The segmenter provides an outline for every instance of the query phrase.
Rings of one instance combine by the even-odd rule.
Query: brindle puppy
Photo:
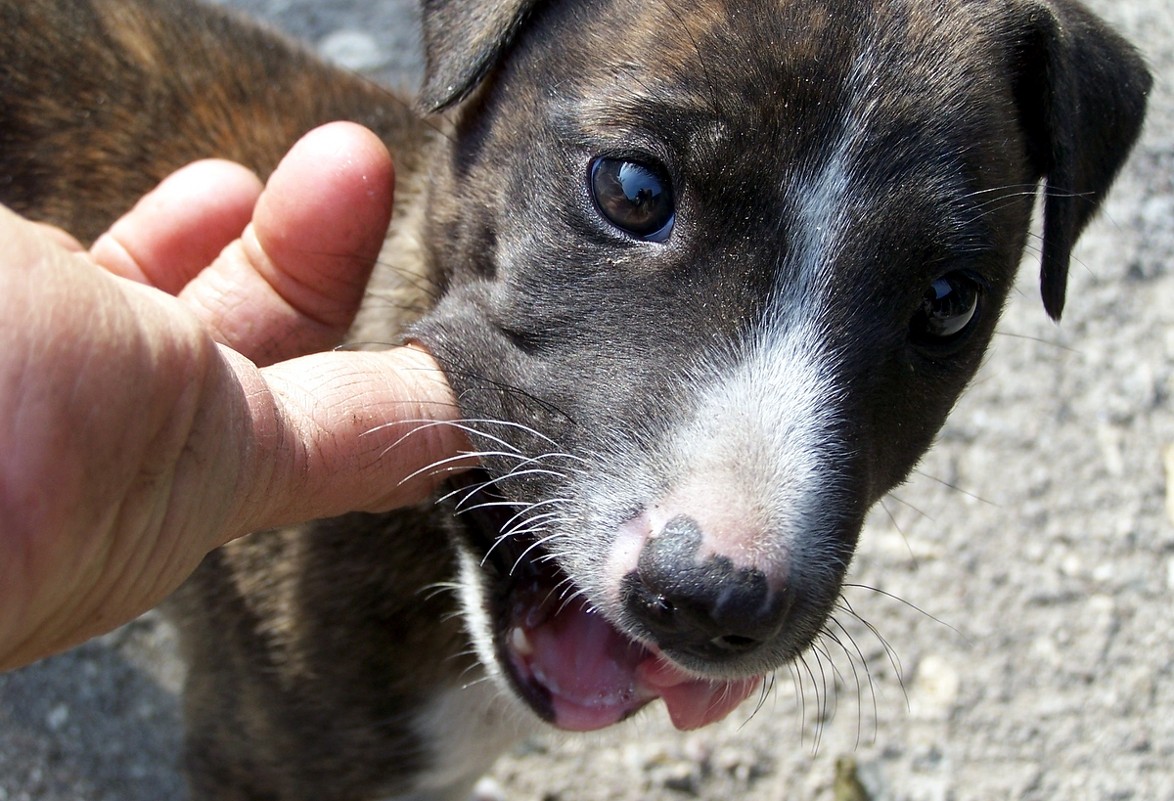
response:
[[[714,721],[820,635],[837,596],[866,510],[913,468],[981,359],[1024,248],[1037,182],[1045,186],[1041,285],[1048,313],[1060,315],[1070,251],[1139,133],[1150,79],[1136,52],[1073,0],[675,0],[424,1],[426,71],[417,117],[395,98],[232,16],[179,0],[0,0],[0,200],[90,238],[173,168],[204,155],[237,159],[265,173],[300,133],[325,120],[348,117],[374,127],[394,150],[402,184],[383,275],[354,339],[389,343],[408,335],[433,350],[458,394],[484,466],[441,505],[381,516],[351,516],[253,536],[212,554],[175,601],[188,661],[188,767],[198,799],[458,799],[500,750],[538,718],[577,731],[608,726],[658,697],[681,728]]]

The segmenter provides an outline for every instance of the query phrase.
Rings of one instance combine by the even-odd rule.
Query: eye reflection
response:
[[[590,176],[591,192],[600,213],[614,226],[638,238],[658,242],[664,241],[670,235],[675,217],[675,206],[671,188],[662,168],[633,161],[600,157],[593,162]]]

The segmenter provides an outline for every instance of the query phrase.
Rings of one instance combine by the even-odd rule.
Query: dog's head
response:
[[[980,362],[1023,252],[1037,184],[1045,184],[1042,288],[1048,313],[1060,315],[1070,249],[1107,189],[1140,129],[1149,77],[1136,53],[1082,8],[1065,0],[833,2],[829,0],[616,0],[472,3],[424,2],[427,73],[421,101],[435,111],[453,107],[455,137],[432,192],[427,240],[446,281],[441,300],[414,332],[441,360],[475,436],[484,470],[456,495],[470,625],[481,656],[538,714],[562,728],[597,729],[661,696],[682,728],[715,720],[748,694],[758,678],[801,653],[821,631],[838,596],[866,510],[911,471]]]

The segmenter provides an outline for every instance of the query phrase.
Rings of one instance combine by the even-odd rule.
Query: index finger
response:
[[[241,473],[250,477],[250,486],[241,499],[230,535],[356,511],[378,512],[422,502],[454,472],[473,466],[468,438],[459,423],[460,413],[453,393],[436,361],[421,348],[409,346],[381,352],[336,352],[315,354],[250,372],[251,365],[235,365],[247,395],[255,433],[253,463]]]

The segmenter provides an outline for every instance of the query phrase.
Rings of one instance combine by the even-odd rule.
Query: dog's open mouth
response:
[[[761,684],[761,677],[726,680],[699,679],[673,664],[652,645],[645,645],[625,635],[585,600],[571,578],[559,569],[550,555],[531,535],[499,536],[511,512],[500,511],[511,507],[480,504],[463,516],[489,579],[495,643],[499,664],[521,698],[541,717],[559,728],[571,731],[592,731],[622,721],[656,698],[663,698],[674,726],[685,731],[723,719]]]

